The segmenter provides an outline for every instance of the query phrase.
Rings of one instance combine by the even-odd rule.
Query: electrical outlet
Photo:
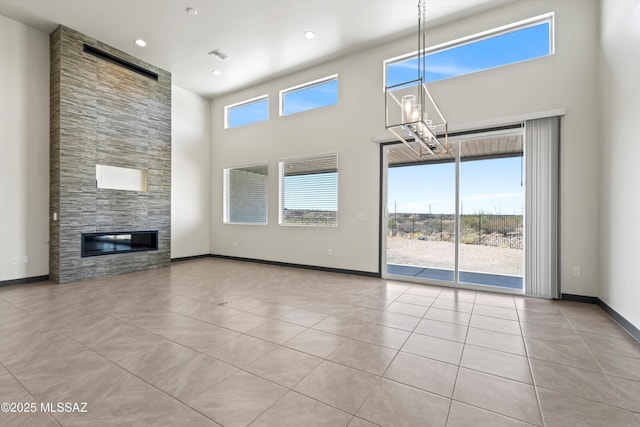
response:
[[[29,257],[26,255],[22,257],[22,263],[26,264],[29,263]]]
[[[238,242],[236,241],[233,242],[233,247],[238,247]]]
[[[333,251],[332,249],[328,249],[327,252],[328,255],[331,256],[333,255]]]
[[[574,266],[572,272],[573,277],[581,277],[581,268],[578,266]]]
[[[18,259],[14,257],[13,256],[10,260],[11,265],[17,265],[18,263]]]

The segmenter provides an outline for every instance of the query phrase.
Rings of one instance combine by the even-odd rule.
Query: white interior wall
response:
[[[384,134],[384,105],[382,73],[382,60],[416,50],[415,36],[359,52],[241,91],[217,98],[212,103],[212,218],[211,250],[217,254],[374,272],[378,272],[379,176],[379,147],[371,140]],[[541,1],[516,2],[432,29],[428,34],[428,44],[437,44],[552,11],[556,12],[556,55],[434,83],[430,87],[453,129],[463,129],[480,122],[499,122],[501,118],[561,108],[567,109],[562,125],[561,174],[561,273],[562,293],[597,296],[597,263],[598,187],[597,88],[597,2],[593,0]],[[334,229],[278,226],[277,161],[287,157],[337,151],[340,156],[340,226]],[[269,226],[223,225],[222,220],[222,168],[262,162],[267,161],[270,167]],[[284,117],[278,117],[278,90],[329,75],[339,73],[339,105]],[[223,106],[266,93],[270,95],[270,121],[227,130],[223,128]],[[571,277],[572,266],[581,266],[581,278]],[[366,221],[355,220],[357,213],[365,213]],[[327,249],[333,249],[333,256],[327,255]]]
[[[210,166],[209,162],[210,142],[210,101],[202,97],[174,85],[172,89],[172,207],[171,215],[172,235],[171,258],[178,258],[206,254],[210,254],[209,239],[210,207]]]
[[[448,117],[453,129],[466,127],[470,124],[486,122],[496,123],[500,119],[529,113],[565,108],[566,113],[561,122],[560,206],[560,284],[562,293],[595,296],[598,291],[598,263],[597,236],[599,199],[597,190],[599,164],[598,145],[597,48],[598,4],[597,0],[569,0],[561,2],[549,1],[522,1],[489,11],[433,30],[433,42],[438,43],[550,12],[555,12],[555,55],[443,81],[430,86],[443,111],[449,111]],[[581,268],[581,277],[572,277],[573,265]]]
[[[640,216],[640,121],[640,85],[638,81],[640,74],[640,56],[637,51],[640,44],[640,2],[617,0],[603,0],[601,8],[601,27],[600,54],[602,122],[601,142],[598,154],[602,156],[601,186],[600,257],[601,268],[599,298],[640,329],[640,228],[637,223]]]
[[[389,43],[214,100],[211,110],[213,144],[209,153],[206,116],[209,102],[179,88],[174,88],[173,141],[188,141],[174,146],[173,199],[173,257],[211,253],[377,272],[379,159],[377,146],[370,139],[383,134],[382,60],[416,49],[414,37]],[[596,60],[597,32],[584,30],[597,27],[597,1],[572,0],[563,2],[533,1],[515,3],[431,30],[428,42],[435,44],[554,10],[557,22],[557,55],[437,83],[431,87],[455,129],[485,121],[495,122],[504,117],[564,107],[562,154],[561,278],[564,294],[597,295],[598,264],[602,266],[600,297],[637,325],[637,288],[633,284],[638,275],[636,257],[627,226],[638,213],[638,199],[625,190],[625,184],[638,182],[637,149],[628,136],[636,129],[637,105],[628,96],[638,64],[628,64],[631,48],[620,42],[638,34],[632,32],[637,6],[632,2],[605,0],[603,8],[603,74],[604,87],[608,92],[603,133],[620,149],[599,151]],[[48,35],[0,15],[0,281],[48,274],[48,62]],[[277,161],[287,157],[337,151],[341,156],[340,203],[340,228],[277,227]],[[222,168],[267,160],[271,166],[268,227],[222,225]],[[278,117],[277,90],[338,72],[340,76],[340,105],[283,118]],[[222,106],[264,93],[271,94],[270,121],[232,130],[223,130]],[[582,266],[582,278],[571,278],[571,267]],[[597,192],[599,175],[603,177],[601,204]],[[598,174],[600,154],[604,156],[602,175]],[[601,251],[595,233],[600,223]],[[625,26],[613,26],[626,15]],[[598,223],[598,206],[602,205],[602,220]],[[365,221],[356,220],[357,213],[365,213]],[[210,243],[204,236],[211,224]],[[18,258],[18,264],[11,265],[10,258]]]
[[[382,108],[375,108],[381,96],[380,83],[383,70],[365,54],[356,54],[339,61],[334,61],[258,87],[214,100],[212,112],[212,252],[216,254],[363,271],[377,271],[378,223],[378,164],[371,160],[376,158],[378,147],[371,142],[371,128],[375,122],[369,116],[374,105],[376,117],[383,117]],[[339,226],[335,228],[315,227],[278,226],[278,161],[289,158],[327,153],[339,153]],[[268,226],[223,224],[223,168],[269,162]],[[278,90],[291,86],[335,74],[339,73],[339,105],[278,118]],[[269,92],[269,121],[227,130],[223,129],[223,107],[228,104]],[[379,77],[368,82],[376,84],[363,93],[359,76],[350,71],[362,66],[370,66],[369,72]],[[356,220],[357,213],[365,213],[365,221]]]
[[[49,35],[26,25],[0,15],[0,281],[48,275],[49,271],[48,259],[49,161]],[[210,190],[209,177],[209,139],[210,101],[175,86],[172,89],[172,239],[172,257],[182,257],[209,253]]]
[[[49,36],[45,33],[0,15],[0,281],[47,275],[49,271],[48,256],[49,165]]]

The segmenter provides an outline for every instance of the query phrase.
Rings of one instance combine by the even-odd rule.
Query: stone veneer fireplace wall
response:
[[[171,188],[171,74],[66,27],[60,26],[51,35],[50,204],[50,278],[59,283],[167,266],[170,262]],[[158,230],[158,250],[89,257],[81,257],[81,234],[86,233],[132,231],[136,230]],[[96,188],[96,164],[143,170],[147,170],[147,191],[133,191]],[[156,80],[135,70],[137,66],[159,75]],[[92,47],[107,53],[107,59],[95,56]],[[132,66],[127,68],[109,59],[108,54]]]

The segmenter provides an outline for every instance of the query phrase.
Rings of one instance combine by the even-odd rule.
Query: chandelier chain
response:
[[[426,0],[417,0],[418,10],[418,48],[416,62],[417,79],[385,86],[385,102],[386,118],[385,125],[388,130],[418,156],[448,153],[448,124],[430,92],[427,86],[426,47]],[[444,145],[439,140],[438,129],[443,129]]]
[[[417,56],[418,64],[418,79],[422,79],[423,82],[426,82],[426,33],[426,0],[418,0],[418,58]]]

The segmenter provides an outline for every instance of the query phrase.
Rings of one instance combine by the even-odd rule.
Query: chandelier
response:
[[[446,153],[448,149],[448,124],[428,89],[426,83],[426,49],[425,45],[426,13],[426,0],[418,0],[418,40],[417,63],[417,79],[411,80],[385,87],[385,107],[386,117],[385,126],[392,134],[412,150],[417,156],[440,154]]]

